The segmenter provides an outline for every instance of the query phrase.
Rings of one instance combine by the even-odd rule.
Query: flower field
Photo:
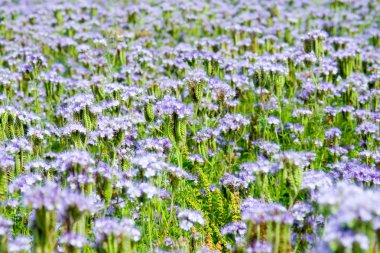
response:
[[[186,252],[193,253],[281,253],[302,252],[325,253],[380,253],[380,2],[376,0],[142,0],[0,0],[0,253],[50,253],[54,252],[75,253]]]

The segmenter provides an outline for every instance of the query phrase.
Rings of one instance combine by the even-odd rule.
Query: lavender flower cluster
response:
[[[255,252],[286,253],[291,252],[380,253],[380,5],[378,0],[268,0],[228,1],[162,0],[158,1],[100,0],[16,0],[2,0],[0,4],[0,252],[39,253],[61,252],[68,253],[191,252]]]

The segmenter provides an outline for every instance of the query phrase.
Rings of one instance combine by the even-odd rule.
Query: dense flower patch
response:
[[[317,0],[235,1],[209,0],[114,1],[4,0],[0,5],[0,252],[70,253],[85,252],[115,253],[132,252],[274,252],[334,252],[339,253],[380,252],[380,3],[375,0]]]

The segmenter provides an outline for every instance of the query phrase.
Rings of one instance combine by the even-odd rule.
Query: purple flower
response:
[[[343,158],[345,157],[343,156],[348,154],[348,150],[346,148],[338,146],[333,146],[328,148],[329,153],[333,154],[332,155],[340,157],[341,159]]]
[[[188,117],[192,114],[192,110],[187,106],[173,97],[169,96],[165,96],[162,100],[157,102],[155,107],[157,115],[164,116],[170,116],[174,114],[175,113],[181,119],[187,117]]]
[[[313,112],[311,110],[302,108],[298,108],[293,111],[292,115],[294,118],[298,118],[307,116],[312,115]]]
[[[17,154],[21,152],[21,151],[26,152],[32,152],[33,150],[32,146],[31,145],[27,139],[23,138],[18,138],[20,139],[12,139],[8,144],[6,148],[6,151],[12,154]]]
[[[255,141],[252,143],[259,147],[260,151],[265,155],[272,155],[279,152],[280,150],[280,145],[276,143],[260,140],[259,141]]]
[[[334,216],[334,219],[330,219],[330,222],[337,222],[340,226],[356,224],[356,222],[363,223],[368,223],[378,218],[380,214],[377,207],[376,200],[380,196],[380,192],[375,190],[367,190],[355,185],[343,182],[339,182],[335,187],[322,189],[316,196],[317,203],[323,208],[327,208]]]
[[[95,162],[90,153],[87,152],[82,150],[71,150],[73,151],[69,151],[58,154],[56,160],[52,163],[59,172],[65,172],[67,171],[76,172],[78,168],[82,170],[87,170],[92,171],[94,166]]]
[[[151,199],[159,193],[158,188],[148,183],[138,183],[132,184],[134,183],[129,183],[131,184],[126,185],[127,189],[127,194],[132,198],[140,198],[144,196],[145,196],[149,199]]]
[[[161,157],[154,153],[144,153],[142,154],[137,156],[131,159],[131,164],[140,170],[146,178],[151,178],[149,177],[157,176],[164,170],[169,166]]]
[[[205,224],[205,221],[202,214],[199,212],[195,210],[186,209],[179,212],[177,216],[180,221],[180,228],[186,231],[188,231],[196,224],[198,224],[202,226]]]
[[[247,221],[251,221],[255,224],[259,224],[269,222],[271,221],[282,224],[293,224],[293,219],[292,215],[288,212],[286,208],[280,204],[274,203],[267,203],[261,200],[250,198],[243,200],[241,207],[242,213],[241,215],[242,219]]]
[[[273,251],[273,247],[271,243],[264,241],[256,241],[252,243],[246,250],[247,253],[269,253]]]
[[[284,151],[274,155],[274,159],[278,160],[281,164],[281,167],[284,168],[287,166],[293,166],[297,167],[304,168],[308,167],[311,163],[316,158],[316,154],[313,152],[308,152],[288,151]]]
[[[133,220],[126,218],[119,220],[115,218],[100,218],[95,220],[94,229],[95,237],[97,242],[105,241],[108,236],[125,237],[130,239],[134,241],[138,241],[141,237],[141,232],[136,228]]]
[[[0,236],[2,236],[7,235],[10,231],[11,233],[13,222],[10,220],[9,220],[2,216],[0,216]]]
[[[273,116],[269,116],[267,119],[268,124],[271,125],[277,126],[280,125],[281,122],[277,117]]]
[[[247,231],[247,224],[241,221],[237,221],[239,222],[233,222],[229,223],[221,228],[220,231],[222,235],[232,234],[233,235],[237,234],[237,235],[241,236],[245,235]]]
[[[69,97],[64,100],[57,109],[56,114],[57,115],[64,117],[62,118],[70,119],[72,116],[72,114],[78,112],[87,107],[90,108],[94,101],[94,99],[93,95],[87,94],[82,94],[70,97]]]
[[[146,138],[148,139],[143,139],[141,144],[144,150],[148,152],[166,153],[167,152],[171,150],[172,146],[172,144],[169,139],[166,138],[162,139]]]
[[[69,245],[75,248],[80,249],[84,247],[88,242],[88,240],[87,238],[83,236],[78,234],[66,233],[60,239],[60,243],[63,244]]]
[[[37,138],[35,139],[42,140],[47,137],[51,135],[50,134],[49,130],[37,128],[35,127],[30,127],[32,128],[28,128],[28,134],[27,132],[28,137]]]
[[[312,205],[308,203],[302,202],[297,202],[292,206],[290,211],[292,215],[294,218],[295,222],[299,223],[303,223],[305,221],[306,217],[310,215],[314,210]]]
[[[13,193],[19,190],[22,192],[28,192],[33,188],[34,184],[35,184],[42,181],[42,176],[38,174],[22,174],[14,179],[9,185],[9,192],[12,193]]]
[[[212,91],[212,95],[213,101],[226,102],[231,100],[235,97],[236,93],[231,87],[230,85],[224,82],[223,82],[219,79],[212,79],[209,81],[209,85]]]
[[[352,250],[355,243],[363,250],[368,250],[370,246],[370,240],[368,236],[363,233],[359,233],[352,230],[348,228],[344,228],[340,225],[338,221],[330,220],[327,224],[325,230],[325,234],[323,240],[331,244],[337,244],[342,247],[347,249]]]
[[[376,169],[364,164],[362,164],[357,161],[347,161],[345,162],[339,162],[332,164],[327,165],[329,168],[333,169],[333,173],[335,177],[346,180],[353,180],[360,183],[374,185],[380,185],[380,172]]]
[[[302,37],[301,40],[314,40],[318,39],[325,40],[327,37],[327,33],[324,31],[318,30],[314,30],[312,31],[311,31]]]
[[[260,156],[256,162],[248,162],[242,163],[239,168],[251,175],[255,175],[257,173],[274,173],[279,169],[278,164],[271,162],[268,160]]]
[[[6,153],[5,150],[1,149],[0,150],[0,169],[4,171],[6,171],[14,168],[15,162],[14,163],[14,158]]]
[[[62,128],[61,131],[60,130],[62,136],[68,137],[73,134],[79,134],[86,135],[87,131],[85,127],[81,124],[77,123],[72,123]]]
[[[193,155],[189,155],[188,159],[194,163],[203,164],[205,161],[203,157],[201,155],[197,154],[191,154]]]
[[[318,189],[327,188],[331,187],[333,182],[332,181],[331,177],[326,173],[322,171],[317,171],[311,170],[313,171],[305,171],[303,174],[301,189],[305,189],[313,191]]]
[[[342,134],[341,130],[338,128],[335,127],[333,128],[328,129],[325,133],[325,138],[331,140],[335,139],[333,138],[339,139],[341,138],[341,134]]]
[[[24,205],[32,207],[34,209],[45,209],[51,211],[56,209],[60,207],[62,202],[62,190],[57,184],[47,181],[44,186],[37,186],[33,188],[28,191],[24,192]]]
[[[197,143],[200,143],[214,138],[218,136],[220,132],[220,130],[219,129],[205,128],[204,129],[200,129],[193,138]]]
[[[237,131],[246,126],[249,124],[249,120],[243,117],[245,116],[238,114],[226,114],[219,122],[219,130],[224,133],[225,133],[229,131]]]
[[[248,182],[243,179],[237,177],[229,173],[225,173],[220,180],[221,184],[226,187],[230,187],[234,189],[244,189],[248,187]]]
[[[166,171],[174,177],[178,178],[179,179],[185,179],[192,180],[192,181],[196,180],[196,177],[189,173],[185,170],[176,166],[170,165],[166,167]]]
[[[20,236],[20,235],[16,237],[11,239],[8,243],[8,248],[9,252],[15,253],[16,252],[25,252],[31,249],[31,238],[24,236]]]
[[[97,212],[102,206],[98,201],[93,195],[87,196],[83,195],[83,194],[71,192],[67,190],[63,190],[61,194],[61,201],[59,207],[59,211],[61,215],[65,216],[69,213],[67,212],[73,212],[71,211],[75,210],[75,212],[83,213],[88,212],[89,214],[93,214]]]
[[[356,132],[359,134],[378,134],[379,132],[379,126],[374,123],[367,121],[362,123],[356,128]]]

